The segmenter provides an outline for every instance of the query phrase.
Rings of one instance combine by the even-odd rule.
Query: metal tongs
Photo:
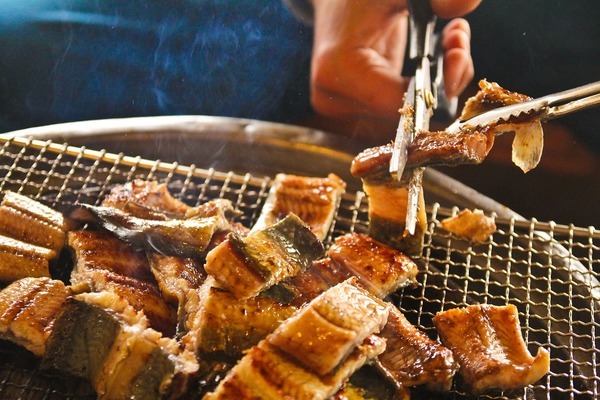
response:
[[[436,18],[432,11],[429,0],[409,0],[409,59],[416,62],[416,69],[407,89],[404,105],[398,127],[389,168],[391,174],[396,180],[401,180],[407,161],[408,151],[419,131],[429,129],[429,122],[435,108],[454,109],[447,112],[451,115],[455,115],[456,103],[452,104],[447,101],[443,89],[443,54],[434,34]],[[410,234],[414,234],[417,218],[418,204],[422,183],[423,168],[416,168],[410,171],[406,225],[406,231]],[[435,76],[432,83],[432,70]]]
[[[456,113],[456,102],[450,103],[443,92],[443,53],[434,33],[436,18],[432,11],[428,0],[409,0],[409,58],[417,63],[416,69],[407,89],[404,105],[398,127],[389,168],[390,174],[399,181],[403,178],[409,150],[418,132],[429,129],[429,122],[434,110],[443,111],[446,116],[454,117]],[[457,120],[444,131],[449,134],[455,134],[464,129],[475,129],[501,123],[515,122],[520,117],[529,115],[544,121],[600,104],[600,81],[521,103],[495,109],[481,114],[464,121]],[[423,168],[416,168],[407,172],[408,186],[408,199],[405,229],[411,236],[415,231],[419,198],[422,187]],[[435,76],[432,83],[432,72]]]
[[[455,134],[464,129],[477,129],[505,122],[509,123],[522,116],[530,115],[544,121],[556,118],[584,109],[594,106],[600,105],[600,81],[596,81],[579,87],[548,95],[539,98],[524,102],[491,110],[478,115],[464,121],[457,120],[444,131],[449,134]]]

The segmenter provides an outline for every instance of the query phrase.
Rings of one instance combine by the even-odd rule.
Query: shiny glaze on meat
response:
[[[460,373],[469,389],[475,394],[491,388],[508,389],[524,387],[537,381],[549,371],[550,363],[549,353],[541,347],[535,357],[530,354],[522,336],[516,307],[512,305],[502,306],[480,305],[472,305],[465,308],[452,309],[438,313],[433,319],[443,344],[451,349],[461,366]]]

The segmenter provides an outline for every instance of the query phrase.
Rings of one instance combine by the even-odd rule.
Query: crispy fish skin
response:
[[[252,231],[260,230],[272,225],[291,213],[296,215],[307,224],[320,240],[325,240],[342,196],[345,191],[346,183],[335,174],[330,174],[326,177],[308,177],[281,173],[276,176],[260,215]]]
[[[256,297],[240,300],[227,291],[214,287],[209,280],[205,285],[206,287],[201,289],[199,311],[196,315],[190,334],[196,335],[195,342],[197,346],[195,352],[201,356],[213,354],[223,355],[233,358],[239,358],[244,351],[255,345],[273,331],[296,312],[296,307],[285,305],[266,297]]]
[[[92,383],[96,382],[101,373],[106,358],[110,352],[119,328],[118,319],[112,314],[99,307],[91,307],[86,303],[71,297],[65,301],[64,305],[56,319],[54,329],[48,340],[46,352],[42,360],[42,369],[58,370],[82,378],[89,379]]]
[[[541,378],[549,371],[550,363],[549,353],[541,347],[535,357],[530,354],[521,334],[518,312],[514,305],[501,306],[481,305],[473,305],[465,308],[452,309],[438,313],[433,319],[443,344],[451,349],[461,366],[460,373],[469,389],[474,393],[479,393],[488,389],[512,389],[528,386]]]
[[[38,278],[24,278],[10,284],[0,292],[0,338],[9,340],[24,347],[37,356],[41,356],[45,353],[46,343],[54,325],[55,320],[63,304],[71,292],[61,281],[43,277]]]
[[[94,220],[101,226],[132,246],[138,246],[149,251],[154,251],[166,255],[185,257],[194,257],[203,258],[214,234],[220,230],[226,230],[229,225],[225,217],[222,213],[215,216],[205,217],[197,217],[186,219],[177,219],[159,220],[138,218],[117,208],[100,206],[83,205],[72,214],[73,218],[84,221]]]
[[[111,292],[81,294],[68,299],[56,321],[56,327],[49,340],[47,353],[42,362],[42,368],[58,370],[89,379],[96,391],[99,399],[117,399],[136,398],[159,399],[168,397],[175,398],[182,394],[186,387],[186,380],[177,375],[192,375],[197,371],[198,365],[192,355],[180,350],[174,340],[162,337],[160,333],[148,327],[146,318]],[[184,386],[174,389],[170,387],[174,381]]]
[[[224,288],[240,299],[250,298],[257,295],[262,291],[288,278],[309,267],[313,261],[323,256],[324,250],[323,244],[310,229],[295,214],[290,214],[279,222],[262,230],[254,232],[243,238],[231,233],[227,240],[209,252],[206,258],[205,270],[210,275]]]
[[[378,297],[382,298],[407,285],[414,284],[418,273],[418,267],[415,262],[401,252],[367,235],[354,233],[350,233],[336,238],[332,246],[328,249],[327,254],[332,261],[345,269],[358,278],[360,282],[365,288]]]
[[[386,349],[378,358],[379,363],[385,370],[389,374],[404,387],[410,387],[424,385],[429,389],[437,391],[449,391],[451,387],[453,378],[457,371],[459,366],[450,350],[428,336],[409,322],[399,309],[391,308],[387,323],[379,335],[387,341]]]

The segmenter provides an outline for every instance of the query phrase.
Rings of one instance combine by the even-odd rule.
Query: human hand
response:
[[[401,77],[407,40],[408,8],[405,0],[313,0],[315,15],[315,33],[311,71],[311,101],[316,111],[324,116],[345,119],[368,119],[397,124],[401,107],[409,78]],[[473,63],[470,52],[470,29],[467,20],[457,18],[447,24],[442,33],[442,45],[444,49],[444,77],[446,94],[450,97],[459,96],[474,76]],[[434,13],[442,18],[451,18],[466,14],[475,8],[482,0],[431,0]],[[380,134],[389,136],[389,131]]]

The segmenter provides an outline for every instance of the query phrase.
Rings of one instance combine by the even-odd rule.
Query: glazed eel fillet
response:
[[[293,276],[310,266],[312,262],[322,257],[324,250],[323,244],[303,221],[294,214],[290,214],[282,220],[263,229],[252,232],[245,237],[241,237],[234,233],[230,233],[226,240],[209,252],[206,258],[205,271],[217,281],[219,285],[230,292],[239,299],[246,299],[257,295],[262,291],[289,277]]]
[[[139,218],[117,208],[102,206],[81,205],[80,209],[71,214],[72,218],[86,222],[95,222],[103,228],[111,232],[120,239],[131,245],[143,248],[150,252],[157,252],[164,255],[201,258],[205,256],[214,234],[218,231],[229,229],[229,224],[223,212],[208,217],[196,216],[184,219],[167,219],[161,220]]]
[[[548,373],[550,366],[549,352],[540,347],[535,358],[530,354],[522,336],[516,307],[512,305],[505,306],[473,305],[465,308],[452,309],[438,313],[433,319],[443,344],[451,349],[460,364],[460,374],[468,388],[475,394],[488,389],[510,389],[522,387],[532,384]]]
[[[142,219],[165,221],[172,219],[183,219],[217,217],[223,215],[230,224],[229,228],[241,234],[248,230],[240,224],[232,221],[238,214],[230,200],[224,199],[213,199],[192,207],[173,197],[166,185],[151,181],[137,179],[133,181],[113,187],[108,196],[106,196],[101,205],[105,207],[116,208],[132,216]],[[227,233],[227,228],[214,233],[213,240]],[[209,249],[218,243],[210,243]]]
[[[9,282],[26,277],[50,277],[50,263],[57,258],[65,244],[66,233],[70,226],[70,222],[61,213],[46,206],[37,201],[13,192],[6,192],[0,205],[0,281]]]
[[[265,339],[250,349],[212,393],[206,394],[205,399],[271,399],[292,398],[300,400],[307,399],[327,399],[334,395],[353,373],[371,358],[382,352],[385,346],[384,341],[373,335],[381,329],[386,321],[390,306],[356,286],[350,280],[337,285],[317,297],[295,315],[287,320]]]
[[[448,165],[479,164],[484,160],[493,146],[495,135],[511,130],[516,133],[513,145],[513,161],[526,171],[537,165],[541,152],[541,126],[538,118],[530,116],[522,120],[505,122],[476,129],[464,129],[457,133],[423,131],[418,133],[408,152],[406,171],[419,167]],[[423,197],[419,199],[417,222],[414,236],[405,233],[405,226],[408,192],[408,183],[405,176],[400,182],[393,178],[388,171],[393,149],[393,142],[382,146],[367,149],[356,156],[351,165],[351,173],[362,180],[364,190],[369,198],[369,234],[375,238],[403,251],[409,255],[417,255],[421,253],[426,221]],[[498,85],[484,80],[479,83],[480,91],[467,101],[460,119],[464,120],[488,110],[529,100],[529,97],[503,89]]]
[[[184,394],[187,389],[189,380],[198,370],[198,364],[193,354],[179,348],[178,343],[173,339],[164,337],[158,332],[148,327],[148,322],[143,314],[134,310],[130,305],[116,294],[108,292],[78,294],[66,300],[54,323],[54,327],[47,343],[47,349],[41,364],[43,369],[57,370],[87,379],[91,382],[100,399],[155,398],[177,398]]]
[[[78,292],[89,291],[98,292],[108,290],[127,300],[136,310],[144,312],[153,328],[166,334],[173,334],[176,324],[176,316],[173,308],[168,305],[162,297],[155,279],[150,270],[150,266],[145,253],[136,250],[106,231],[80,230],[68,232],[68,240],[73,259],[74,267],[71,276],[71,283]]]
[[[230,292],[218,287],[213,277],[207,279],[200,289],[188,291],[186,295],[185,310],[186,319],[185,323],[186,333],[182,338],[182,343],[202,359],[213,358],[228,360],[238,359],[248,349],[263,339],[297,311],[297,307],[281,303],[274,299],[262,296],[257,296],[245,299],[239,299]]]
[[[149,219],[164,220],[167,214],[173,218],[183,218],[190,207],[172,196],[166,185],[151,181],[136,179],[134,180],[114,187],[104,199],[102,203],[103,206],[117,208],[136,217],[144,219]]]
[[[328,288],[350,277],[354,277],[360,285],[379,298],[383,298],[403,287],[414,283],[418,270],[417,265],[406,255],[364,234],[350,233],[337,238],[327,252],[328,258],[315,262],[312,267],[288,281],[288,290],[298,294],[298,300],[309,301],[311,295],[315,297]],[[379,336],[385,339],[387,343],[385,351],[377,357],[376,366],[382,370],[385,376],[405,388],[424,385],[432,390],[445,391],[450,389],[453,377],[459,368],[450,350],[411,324],[397,308],[392,307],[386,324]],[[295,300],[291,303],[301,307],[300,301]]]
[[[287,318],[294,314],[301,307],[332,287],[350,278],[356,279],[358,283],[376,296],[382,298],[404,286],[414,283],[419,268],[414,262],[400,252],[374,240],[365,235],[353,233],[338,237],[328,251],[328,257],[314,261],[310,267],[264,291],[260,295],[244,299],[238,299],[234,294],[219,287],[211,276],[199,291],[189,291],[186,298],[186,334],[183,341],[201,355],[214,353],[230,357],[236,357],[271,333]]]
[[[71,294],[71,290],[60,281],[45,277],[28,277],[13,282],[0,292],[0,338],[11,341],[25,348],[38,356],[44,355],[46,350],[46,343],[54,325],[55,320],[64,302]]]
[[[346,183],[335,174],[330,174],[324,178],[300,176],[280,173],[276,175],[275,179],[256,223],[252,228],[252,231],[260,230],[272,225],[291,213],[296,215],[308,226],[321,242],[326,238],[341,200],[341,196],[345,191]]]

